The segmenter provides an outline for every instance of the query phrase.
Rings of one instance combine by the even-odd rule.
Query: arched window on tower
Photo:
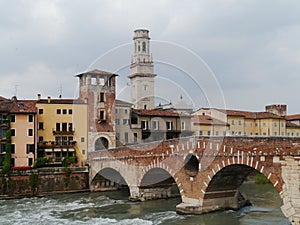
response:
[[[146,42],[142,42],[142,51],[145,52],[146,52]]]

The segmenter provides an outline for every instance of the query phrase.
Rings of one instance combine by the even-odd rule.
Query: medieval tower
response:
[[[91,71],[77,75],[79,79],[79,99],[87,103],[88,105],[88,151],[103,150],[115,147],[116,143],[115,132],[115,87],[116,85],[115,78],[117,75],[112,73],[95,69]]]
[[[133,104],[135,109],[154,109],[154,79],[155,77],[152,56],[150,52],[150,42],[149,31],[144,29],[139,29],[134,31],[134,38],[133,36],[134,44],[134,53],[131,64],[130,69],[130,73],[129,77],[131,82],[131,100]]]

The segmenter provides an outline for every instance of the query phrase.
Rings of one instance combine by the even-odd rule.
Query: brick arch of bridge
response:
[[[167,165],[164,163],[159,163],[159,165],[151,164],[150,165],[143,168],[142,167],[142,172],[138,180],[139,187],[140,186],[142,186],[142,182],[144,177],[150,172],[155,169],[160,169],[164,171],[170,175],[174,180],[178,188],[178,182],[177,184],[178,178],[176,175],[177,174],[173,172],[172,168]]]
[[[119,173],[120,175],[128,185],[131,197],[132,196],[136,196],[136,193],[138,193],[138,178],[141,177],[141,170],[136,166],[122,162],[122,161],[115,160],[111,161],[112,160],[109,160],[105,161],[96,161],[91,164],[90,169],[90,187],[92,187],[93,183],[92,183],[98,173],[104,169],[111,169]]]
[[[226,171],[230,166],[231,168],[236,167],[237,171],[231,171],[233,172],[237,172],[230,175],[240,175],[237,173],[242,172],[241,175],[245,175],[241,181],[241,185],[246,178],[250,171],[250,170],[254,170],[263,174],[272,184],[279,194],[282,190],[283,181],[281,175],[281,164],[279,163],[274,164],[272,159],[271,161],[266,161],[265,157],[261,158],[262,157],[255,157],[249,156],[241,157],[230,156],[232,157],[228,157],[221,159],[215,159],[208,168],[200,173],[206,173],[206,177],[203,178],[203,186],[204,188],[200,190],[204,194],[212,183],[213,180],[224,171]],[[241,154],[245,154],[242,151]],[[245,173],[243,174],[243,169]]]

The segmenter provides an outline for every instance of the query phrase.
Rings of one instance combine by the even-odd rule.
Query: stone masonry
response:
[[[260,172],[268,178],[283,200],[282,211],[293,224],[300,224],[300,194],[299,190],[300,176],[299,160],[300,156],[300,138],[262,137],[226,137],[222,138],[212,137],[189,137],[132,146],[126,146],[105,151],[91,152],[89,156],[90,168],[90,183],[92,188],[94,177],[103,169],[110,168],[123,177],[130,190],[130,199],[144,200],[145,190],[142,186],[142,179],[154,169],[160,169],[167,172],[173,179],[177,186],[183,202],[177,206],[177,212],[187,214],[198,214],[225,209],[237,209],[248,203],[239,192],[239,188],[250,172],[255,170]],[[160,189],[153,185],[153,197],[166,197],[170,191],[165,188]],[[152,196],[147,188],[147,199]],[[160,196],[158,190],[164,191]]]

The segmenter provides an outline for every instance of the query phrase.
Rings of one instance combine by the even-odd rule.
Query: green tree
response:
[[[12,147],[11,140],[11,132],[10,127],[9,127],[6,132],[6,140],[5,149],[6,153],[4,159],[2,171],[3,176],[4,175],[10,175],[11,167],[11,151]]]

